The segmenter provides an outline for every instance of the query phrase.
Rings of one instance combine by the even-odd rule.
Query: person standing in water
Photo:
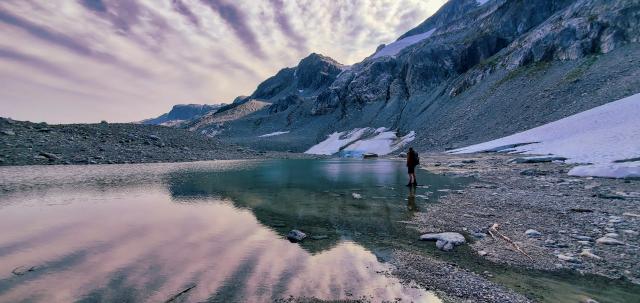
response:
[[[419,158],[418,154],[413,148],[409,148],[409,150],[407,154],[407,164],[409,178],[409,182],[406,186],[417,186],[417,182],[415,172],[415,167],[420,164],[419,163]]]

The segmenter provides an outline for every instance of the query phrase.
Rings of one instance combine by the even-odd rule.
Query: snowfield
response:
[[[594,165],[579,166],[572,169],[568,174],[578,176],[591,176],[616,178],[633,177],[640,177],[640,160],[618,163],[613,163],[640,157],[640,93],[626,98],[616,101],[516,134],[491,141],[451,151],[453,153],[468,153],[493,151],[506,152],[519,152],[527,154],[554,155],[565,157],[572,163],[585,163]]]
[[[386,155],[395,151],[401,148],[415,139],[415,132],[413,131],[401,137],[397,137],[397,132],[388,130],[387,128],[382,127],[377,129],[369,128],[359,128],[348,131],[332,133],[327,139],[315,145],[305,152],[308,154],[331,155],[343,152],[348,155],[361,155],[365,153],[374,153],[380,155]]]
[[[421,41],[430,37],[434,33],[436,29],[433,29],[424,33],[411,36],[402,39],[394,42],[387,45],[382,49],[373,55],[372,59],[373,59],[385,56],[395,56],[402,50],[407,47],[417,43]]]

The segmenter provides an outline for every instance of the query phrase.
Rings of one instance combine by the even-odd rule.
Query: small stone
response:
[[[625,229],[627,230],[623,230],[623,233],[634,236],[636,236],[640,233],[638,232],[633,230]]]
[[[620,237],[619,236],[619,234],[617,233],[609,233],[605,234],[605,237],[616,238]]]
[[[474,232],[470,234],[472,235],[472,236],[476,238],[481,239],[485,238],[488,235],[485,233],[478,232]]]
[[[38,155],[45,157],[45,158],[51,160],[49,161],[54,161],[59,159],[61,158],[57,155],[52,153],[43,152],[39,152],[41,153]]]
[[[601,257],[594,254],[593,254],[591,249],[583,249],[580,254],[580,256],[586,257],[598,260],[602,259]]]
[[[596,243],[600,244],[609,245],[624,245],[624,243],[616,239],[608,237],[601,237],[596,240]]]
[[[529,229],[525,231],[525,235],[531,238],[538,237],[540,237],[542,234],[538,231],[533,229]]]
[[[557,255],[556,255],[560,260],[571,263],[580,263],[580,261],[576,258],[575,257],[563,254],[559,254]]]
[[[582,241],[593,241],[593,239],[592,238],[588,236],[578,235],[573,235],[572,237],[575,239]]]
[[[352,193],[352,197],[355,199],[362,199],[362,195],[358,193]]]
[[[9,129],[5,129],[1,131],[0,132],[4,135],[11,136],[15,136],[15,132],[13,130]]]
[[[482,250],[477,252],[479,253],[478,254],[481,256],[486,256],[488,253],[486,251]]]
[[[158,141],[160,141],[161,140],[159,136],[155,135],[150,135],[147,137],[153,140]]]
[[[299,242],[305,239],[307,236],[306,234],[299,230],[293,229],[295,230],[291,230],[287,235],[287,239],[288,239],[293,242]]]
[[[640,218],[640,214],[631,213],[627,212],[626,212],[622,214],[624,215],[622,216],[629,216],[631,217]]]
[[[622,217],[618,216],[610,216],[609,219],[609,223],[617,224],[620,223],[624,222],[624,219]]]

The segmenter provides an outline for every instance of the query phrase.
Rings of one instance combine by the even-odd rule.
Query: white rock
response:
[[[617,233],[609,233],[605,234],[605,237],[614,238],[618,238],[619,236],[619,234]]]
[[[352,193],[352,197],[355,199],[362,199],[362,195],[357,193]]]
[[[454,247],[465,243],[465,239],[463,235],[453,232],[445,232],[443,233],[433,233],[425,234],[420,237],[420,240],[427,241],[436,241],[436,247],[441,250],[446,251],[451,251]]]
[[[622,214],[624,215],[622,216],[629,216],[631,217],[640,218],[640,214],[631,213],[627,212],[626,212]]]
[[[604,236],[606,237],[597,238],[596,243],[600,244],[611,245],[624,245],[624,243],[616,239],[608,237]]]
[[[581,253],[580,252],[580,256],[586,257],[598,260],[602,259],[602,258],[594,254],[593,254],[591,249],[583,249]]]
[[[574,257],[572,256],[561,254],[557,254],[559,255],[556,255],[559,259],[566,262],[575,263],[579,263],[580,261]]]

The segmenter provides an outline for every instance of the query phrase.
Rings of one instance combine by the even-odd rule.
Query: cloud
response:
[[[0,78],[6,80],[0,93],[0,116],[11,116],[16,119],[43,120],[53,122],[134,121],[160,114],[176,103],[209,103],[230,102],[235,96],[250,94],[260,82],[285,67],[294,66],[311,52],[327,55],[344,64],[356,63],[372,53],[379,44],[392,42],[405,32],[423,21],[443,4],[446,0],[354,0],[350,1],[316,0],[285,1],[281,0],[96,0],[55,1],[34,0],[0,0]]]

